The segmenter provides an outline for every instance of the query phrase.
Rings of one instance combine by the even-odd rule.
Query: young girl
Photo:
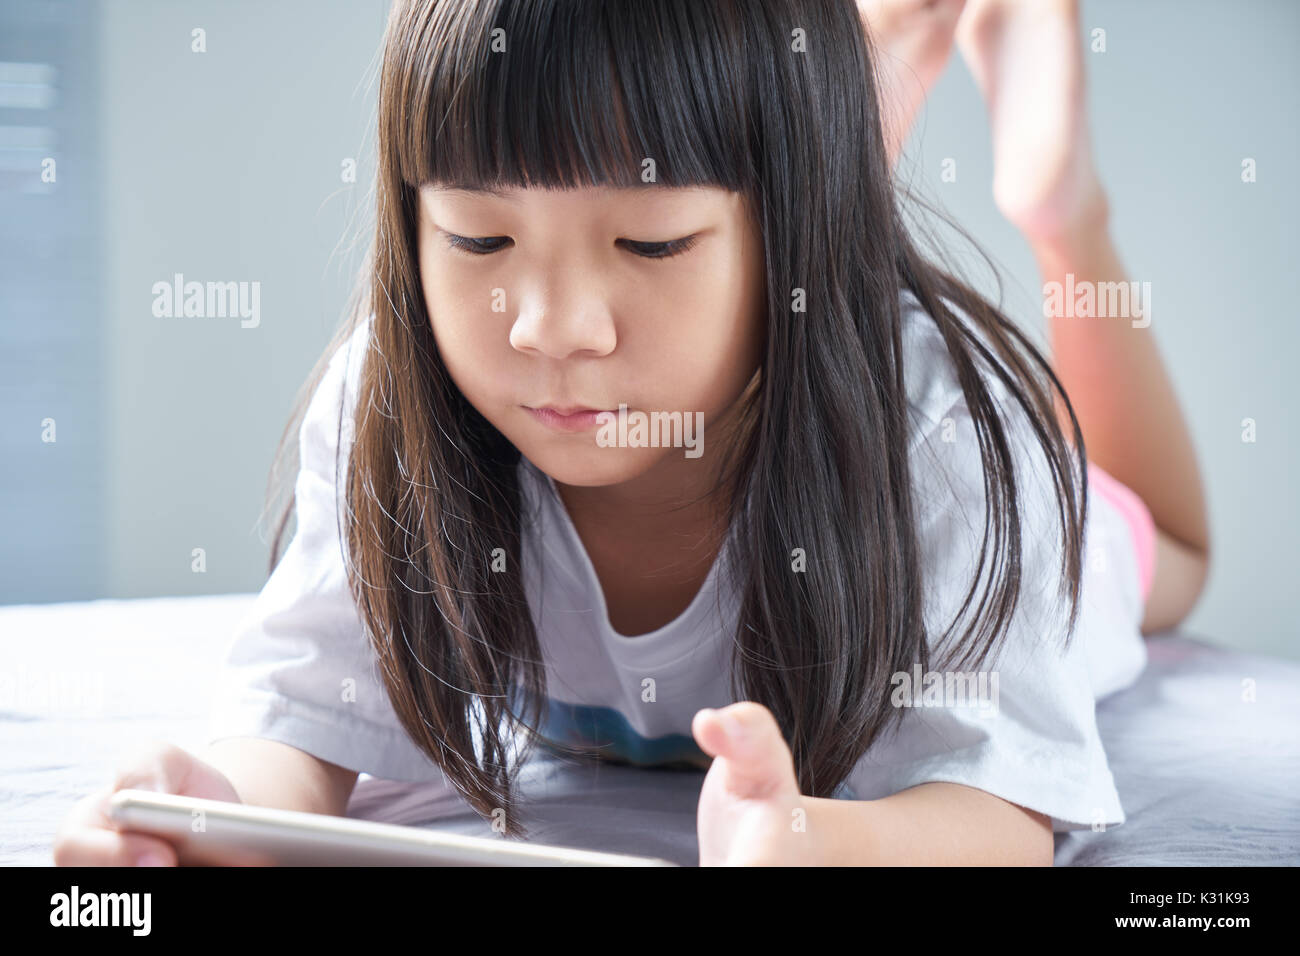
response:
[[[57,839],[57,863],[176,861],[165,842],[112,830],[102,815],[106,794],[125,785],[341,815],[358,774],[453,784],[475,810],[517,835],[525,832],[515,775],[534,745],[646,766],[708,766],[697,813],[701,863],[1051,863],[1054,832],[1124,822],[1095,722],[1094,699],[1133,681],[1146,660],[1141,634],[1177,624],[1197,599],[1207,570],[1206,518],[1192,446],[1148,329],[1123,318],[1051,317],[1054,369],[1007,316],[919,256],[901,222],[890,169],[914,112],[957,38],[991,108],[999,206],[1026,233],[1048,282],[1122,280],[1086,140],[1077,16],[1072,3],[874,1],[858,9],[848,0],[498,0],[398,0],[389,19],[379,97],[377,223],[363,306],[324,355],[299,432],[294,535],[231,647],[205,759],[157,745],[74,812]]]

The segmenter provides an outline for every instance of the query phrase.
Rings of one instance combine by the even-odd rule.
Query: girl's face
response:
[[[440,354],[456,385],[474,407],[536,465],[560,483],[587,486],[617,485],[694,456],[683,447],[611,446],[594,413],[627,407],[628,436],[639,413],[676,413],[694,423],[702,412],[704,460],[711,456],[710,430],[754,378],[762,353],[765,297],[761,241],[741,195],[715,188],[586,188],[570,190],[512,189],[496,193],[431,185],[420,190],[419,256],[422,288]]]

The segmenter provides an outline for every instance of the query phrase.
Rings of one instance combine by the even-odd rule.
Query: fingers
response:
[[[708,756],[716,758],[727,748],[727,736],[725,730],[717,716],[718,712],[710,707],[697,711],[692,721],[692,734],[697,743]]]
[[[726,789],[733,795],[760,799],[782,790],[797,789],[792,756],[774,717],[766,707],[751,701],[742,701],[719,710],[705,709],[697,713],[692,725],[693,733],[702,749],[712,757],[725,759]]]
[[[111,785],[90,795],[75,805],[55,836],[53,850],[54,864],[62,866],[89,866],[178,865],[176,850],[164,839],[141,833],[120,831],[108,814],[109,798],[119,790],[134,789],[236,802],[240,800],[230,782],[219,770],[201,761],[189,752],[166,741],[153,741],[141,749],[115,774]]]
[[[167,742],[153,742],[143,749],[137,757],[129,761],[117,774],[112,785],[114,791],[122,789],[140,789],[166,793],[181,793],[185,790],[195,759],[190,753]]]
[[[53,861],[56,866],[128,866],[147,865],[174,866],[178,863],[174,849],[165,841],[141,834],[129,834],[116,831],[107,815],[108,800],[114,790],[106,788],[79,801],[64,822],[55,838],[53,850]]]

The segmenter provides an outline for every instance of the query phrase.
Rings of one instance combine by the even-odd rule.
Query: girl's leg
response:
[[[970,0],[957,27],[957,42],[985,96],[993,129],[996,197],[1000,209],[1024,234],[1037,258],[1044,284],[1059,283],[1061,290],[1106,290],[1105,282],[1131,285],[1108,234],[1108,206],[1092,161],[1083,97],[1082,43],[1075,0]],[[1064,307],[1049,318],[1054,367],[1076,411],[1089,458],[1139,495],[1148,507],[1157,527],[1156,570],[1142,625],[1143,633],[1169,628],[1183,620],[1202,592],[1208,570],[1209,538],[1206,504],[1192,440],[1151,331],[1150,314],[1140,315],[1131,298],[1128,311],[1112,317],[1081,317]]]
[[[930,88],[945,68],[953,45],[955,28],[966,0],[858,0],[857,5],[862,20],[868,26],[870,39],[874,42],[882,111],[882,122],[891,163],[897,161],[914,120]]]
[[[1208,523],[1202,484],[1191,437],[1149,327],[1134,327],[1128,317],[1091,318],[1054,314],[1049,321],[1054,367],[1074,407],[1090,458],[1138,494],[1149,508],[1156,525],[1156,571],[1142,623],[1143,633],[1169,629],[1181,622],[1198,600],[1208,574]],[[1103,227],[1075,241],[1034,247],[1045,282],[1066,282],[1066,274],[1091,282],[1128,281]],[[1060,413],[1063,425],[1069,421],[1062,405]]]

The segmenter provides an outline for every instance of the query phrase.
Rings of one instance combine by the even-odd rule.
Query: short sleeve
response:
[[[924,673],[919,666],[908,675],[895,675],[888,693],[904,714],[896,729],[880,735],[847,780],[857,799],[878,799],[927,782],[950,782],[976,788],[1050,817],[1054,832],[1120,824],[1125,819],[1098,730],[1085,646],[1091,628],[1105,625],[1092,615],[1090,601],[1082,601],[1074,635],[1064,649],[1070,605],[1057,592],[1061,572],[1060,523],[1049,465],[1022,409],[995,383],[990,384],[1010,432],[1021,504],[1021,594],[998,652],[973,672]],[[919,421],[910,450],[918,540],[925,578],[924,615],[931,637],[932,667],[940,665],[938,640],[956,616],[977,570],[986,511],[983,470],[975,424],[955,380],[933,371],[947,358],[936,332],[934,339],[914,340],[919,402],[912,407]],[[953,633],[961,636],[989,579],[988,562],[972,605]],[[989,558],[995,553],[990,535]]]
[[[396,718],[378,673],[378,665],[347,583],[343,559],[342,512],[335,479],[341,404],[344,453],[338,472],[345,475],[360,370],[370,324],[364,321],[333,356],[308,406],[299,433],[299,470],[295,484],[297,529],[281,559],[230,642],[222,669],[216,677],[208,730],[208,742],[231,736],[251,736],[279,741],[346,768],[394,780],[422,781],[443,779],[441,770],[419,750]]]

